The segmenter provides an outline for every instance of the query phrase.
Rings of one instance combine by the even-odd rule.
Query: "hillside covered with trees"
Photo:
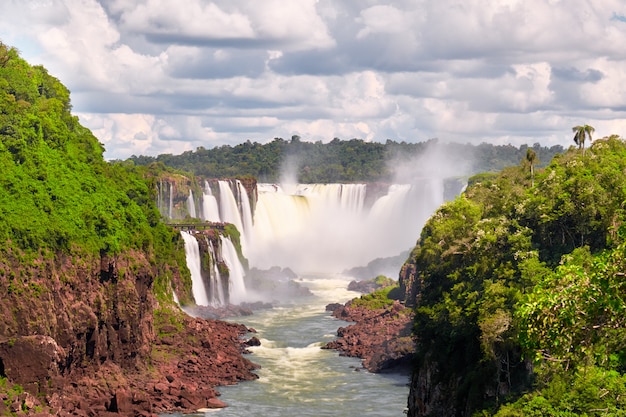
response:
[[[626,231],[624,204],[626,200],[626,142],[615,136],[594,141],[588,149],[573,149],[553,159],[547,167],[535,173],[534,182],[526,166],[508,167],[496,176],[473,178],[465,194],[441,207],[424,227],[417,245],[402,270],[401,282],[406,291],[407,304],[414,306],[416,314],[414,332],[417,343],[417,360],[411,384],[409,416],[478,416],[621,416],[626,408]]]
[[[146,416],[172,409],[192,411],[209,405],[217,394],[212,387],[255,378],[253,364],[243,357],[239,337],[247,328],[227,323],[194,319],[183,314],[172,298],[174,288],[183,304],[193,300],[181,234],[163,223],[155,203],[157,188],[144,167],[107,163],[103,158],[103,146],[71,113],[70,92],[41,66],[30,66],[14,49],[0,42],[0,294],[0,415],[102,415],[109,413]],[[195,373],[175,366],[191,354],[192,343],[207,346],[195,356]],[[169,383],[165,373],[177,381],[155,390],[155,384]],[[216,360],[218,350],[222,359]]]
[[[367,142],[359,139],[341,140],[336,138],[328,143],[303,141],[299,136],[293,136],[290,141],[278,137],[266,144],[248,141],[233,147],[226,145],[210,149],[200,148],[177,155],[163,154],[156,157],[144,156],[133,156],[128,159],[136,165],[148,165],[158,163],[199,176],[214,178],[253,176],[261,182],[279,182],[284,171],[292,171],[299,183],[368,182],[391,182],[394,178],[394,166],[416,160],[434,146],[438,146],[451,164],[467,166],[466,171],[472,173],[498,171],[507,166],[517,165],[526,155],[528,148],[536,153],[538,167],[547,164],[553,156],[564,151],[562,146],[544,147],[537,143],[532,147],[496,146],[484,143],[479,145],[446,143],[434,139],[417,143],[396,142],[389,140],[385,143]]]

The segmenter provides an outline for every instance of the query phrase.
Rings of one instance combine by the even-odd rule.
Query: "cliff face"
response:
[[[42,411],[60,415],[148,415],[159,411],[179,409],[189,411],[208,406],[219,406],[213,386],[254,378],[253,364],[243,358],[240,337],[248,331],[242,326],[192,319],[181,312],[171,296],[174,287],[182,303],[193,299],[181,236],[160,221],[155,183],[160,167],[138,168],[129,164],[104,162],[102,144],[72,115],[69,91],[42,67],[28,65],[15,49],[0,43],[0,229],[0,414]]]
[[[238,338],[247,331],[245,327],[184,317],[181,313],[158,302],[153,295],[153,278],[157,273],[143,252],[133,251],[114,257],[63,256],[56,258],[34,260],[33,266],[25,268],[15,256],[8,256],[0,265],[0,291],[7,295],[0,306],[0,373],[11,383],[20,385],[43,406],[62,415],[86,415],[108,411],[126,414],[144,414],[173,409],[193,410],[213,404],[216,393],[211,387],[255,378],[251,371],[255,366],[241,356],[243,348]],[[173,268],[169,273],[178,274]]]

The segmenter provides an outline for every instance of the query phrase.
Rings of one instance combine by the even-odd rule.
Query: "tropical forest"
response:
[[[153,416],[165,413],[191,413],[212,408],[238,410],[218,398],[217,388],[246,382],[258,387],[266,382],[255,358],[263,359],[259,338],[251,336],[264,329],[206,316],[187,314],[183,309],[198,304],[185,239],[192,235],[176,228],[159,205],[164,190],[169,190],[170,206],[186,204],[188,224],[204,227],[191,238],[206,251],[233,239],[237,257],[242,260],[246,234],[220,222],[213,224],[192,210],[195,194],[234,184],[253,208],[260,202],[257,183],[278,183],[287,170],[299,184],[388,184],[403,178],[393,167],[419,165],[419,157],[436,148],[466,170],[453,173],[454,181],[463,183],[431,212],[402,257],[402,265],[396,276],[376,278],[394,286],[369,297],[390,316],[411,315],[410,334],[402,339],[412,356],[407,366],[409,391],[401,406],[409,416],[626,416],[626,142],[618,134],[596,139],[592,125],[573,126],[572,147],[529,145],[458,144],[432,139],[415,143],[332,139],[328,143],[312,142],[298,136],[183,152],[179,155],[133,156],[125,160],[105,161],[100,141],[73,116],[69,90],[43,67],[30,65],[11,47],[0,42],[0,379],[0,415],[110,416],[117,415]],[[335,361],[340,355],[321,351],[317,341],[284,348],[278,358],[323,354],[326,361]],[[283,268],[292,295],[311,297],[302,287],[311,277]],[[205,255],[197,262],[233,280],[234,267]],[[362,383],[364,374],[342,363],[345,374]],[[297,363],[287,376],[287,380],[302,368]],[[223,297],[236,294],[231,283]],[[353,304],[367,308],[367,297]],[[298,327],[298,339],[310,333]],[[317,234],[322,238],[339,223]],[[299,194],[297,207],[306,206]],[[174,196],[174,184],[183,190]]]

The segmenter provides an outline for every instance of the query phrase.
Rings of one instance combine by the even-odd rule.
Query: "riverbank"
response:
[[[339,351],[341,355],[361,358],[363,367],[373,373],[395,372],[408,374],[411,370],[411,361],[414,351],[414,343],[411,336],[413,319],[414,315],[411,309],[405,307],[397,301],[387,307],[375,309],[358,306],[352,306],[352,300],[344,304],[330,304],[326,307],[327,311],[332,311],[332,316],[339,319],[356,323],[345,327],[340,327],[337,331],[338,338],[326,344],[322,349],[334,349]]]

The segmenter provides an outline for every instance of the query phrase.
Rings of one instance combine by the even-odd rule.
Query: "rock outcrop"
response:
[[[411,361],[414,351],[414,345],[411,335],[413,316],[412,312],[397,301],[387,308],[373,309],[362,307],[351,307],[350,302],[345,305],[335,304],[328,305],[327,309],[332,311],[333,316],[342,320],[355,322],[355,324],[339,328],[337,332],[338,338],[326,344],[323,348],[339,350],[344,355],[363,359],[363,365],[369,372],[394,372],[409,373],[411,369]]]
[[[0,291],[4,294],[0,309],[0,377],[4,377],[9,385],[18,384],[26,392],[4,401],[17,404],[20,412],[32,413],[36,410],[59,416],[150,415],[160,412],[177,410],[191,412],[200,408],[223,406],[214,387],[257,378],[253,371],[257,367],[244,357],[245,347],[242,337],[249,331],[245,326],[210,320],[195,319],[185,315],[170,301],[156,298],[153,286],[159,274],[178,275],[177,269],[158,270],[145,252],[133,251],[113,257],[77,256],[62,255],[46,256],[29,263],[22,262],[16,254],[4,253],[0,262]]]

